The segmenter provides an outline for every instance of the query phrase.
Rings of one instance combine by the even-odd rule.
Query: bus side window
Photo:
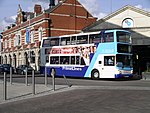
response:
[[[89,43],[97,43],[101,42],[101,40],[100,36],[101,38],[100,34],[92,34],[90,35],[89,36]]]
[[[71,45],[75,45],[76,43],[76,36],[72,36],[71,39]]]
[[[54,38],[50,40],[50,46],[59,46],[59,38]]]
[[[47,64],[49,61],[49,57],[47,55],[45,59],[46,61]]]
[[[69,64],[69,58],[71,57],[67,56],[60,56],[60,64]]]
[[[77,44],[88,44],[88,35],[80,35],[82,36],[77,36]]]
[[[61,46],[66,45],[70,45],[70,37],[63,37],[62,36],[60,45],[63,45]]]
[[[45,39],[44,38],[42,47],[50,47],[50,39]]]
[[[80,60],[79,56],[76,56],[76,65],[79,65],[80,64]]]
[[[59,64],[59,57],[57,56],[55,57],[50,57],[50,64]]]
[[[75,64],[75,56],[71,56],[71,64]]]
[[[104,66],[114,66],[115,63],[114,56],[104,56]]]
[[[111,33],[105,33],[104,38],[105,42],[114,42],[114,39],[112,31]]]

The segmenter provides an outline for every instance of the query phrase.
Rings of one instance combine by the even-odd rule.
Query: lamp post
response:
[[[2,38],[3,36],[0,32],[0,64],[2,64],[2,54],[1,56],[2,48]]]
[[[26,37],[26,41],[28,45],[29,49],[28,56],[29,66],[31,62],[31,49],[30,36],[30,23],[31,25],[30,18],[30,14],[28,17],[29,25],[28,24],[28,29],[27,33],[28,31],[28,36]]]

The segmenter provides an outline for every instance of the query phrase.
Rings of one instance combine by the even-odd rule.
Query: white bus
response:
[[[51,76],[51,70],[54,69],[56,76],[63,76],[63,75],[71,77],[85,77],[94,79],[103,78],[112,78],[131,77],[133,76],[133,72],[131,46],[131,33],[125,30],[103,30],[105,31],[93,32],[83,33],[53,37],[49,37],[43,38],[41,42],[40,59],[40,72],[44,74],[45,72],[45,67],[47,70],[47,74]]]

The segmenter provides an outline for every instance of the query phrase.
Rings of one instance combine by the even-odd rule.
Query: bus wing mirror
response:
[[[99,65],[100,64],[103,62],[99,61]]]

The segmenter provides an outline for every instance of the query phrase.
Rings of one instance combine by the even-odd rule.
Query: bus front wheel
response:
[[[92,79],[99,79],[99,77],[100,75],[98,70],[93,70],[91,74]]]

